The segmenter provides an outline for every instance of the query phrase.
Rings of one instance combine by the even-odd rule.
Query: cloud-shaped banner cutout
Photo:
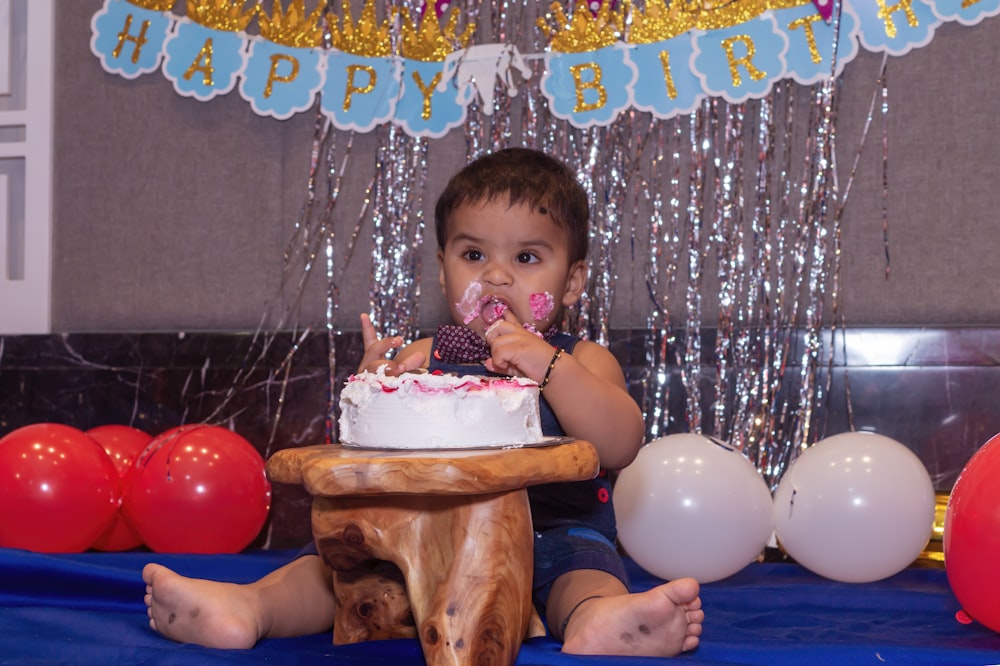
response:
[[[99,59],[104,70],[127,79],[132,79],[159,69],[163,56],[163,45],[174,19],[169,15],[137,7],[121,0],[106,0],[104,7],[93,16],[91,22],[92,37],[90,43],[91,52]]]
[[[386,57],[368,57],[339,52],[335,52],[328,57],[326,80],[321,98],[321,109],[338,129],[368,132],[376,126],[390,121],[395,114],[399,94],[402,63],[397,59]]]
[[[584,53],[546,53],[546,70],[540,82],[541,91],[549,99],[552,115],[569,121],[573,125],[580,128],[609,125],[624,110],[629,107],[637,71],[635,65],[629,58],[627,46],[621,42],[608,47]]]
[[[839,25],[824,22],[811,3],[773,11],[777,26],[784,32],[789,45],[785,56],[786,75],[799,83],[807,85],[829,78],[832,74],[839,77],[848,62],[854,59],[860,51],[857,41],[859,22],[848,6],[844,6],[840,14]],[[835,34],[839,39],[836,55],[836,70],[833,69],[834,43]]]
[[[693,68],[701,79],[704,90],[710,95],[722,97],[731,103],[740,103],[748,99],[764,97],[776,81],[785,78],[785,54],[788,44],[785,34],[778,29],[773,14],[767,13],[735,26],[695,34],[694,45]]]
[[[316,95],[323,85],[326,69],[326,59],[320,49],[295,48],[284,46],[259,38],[251,38],[251,50],[244,74],[239,85],[239,91],[242,97],[249,102],[257,114],[282,119],[312,107]]]
[[[1000,14],[1000,0],[976,0],[972,1],[966,0],[927,0],[936,16],[944,21],[956,21],[964,25],[969,26],[977,24],[985,18]]]
[[[173,83],[176,92],[181,95],[195,98],[201,101],[208,101],[217,96],[230,92],[235,86],[246,65],[246,38],[239,33],[225,32],[210,29],[185,19],[179,21],[164,47],[166,54],[163,70],[164,76]]]
[[[438,89],[438,85],[445,76],[445,66],[443,62],[429,62],[405,59],[401,97],[397,106],[397,113],[393,121],[402,126],[409,135],[420,137],[441,137],[453,128],[461,126],[466,120],[466,107],[458,102],[458,92],[453,82],[442,91]]]
[[[859,40],[867,51],[884,52],[896,56],[904,55],[913,49],[925,46],[932,40],[936,27],[942,23],[928,5],[918,0],[862,0],[855,2],[844,0],[845,4],[849,3],[854,13],[858,16],[860,23]]]
[[[693,111],[705,95],[698,77],[692,72],[690,63],[694,50],[690,34],[686,33],[668,40],[647,44],[633,45],[629,56],[638,69],[637,81],[634,87],[632,106],[640,110],[647,111],[659,118],[665,119]]]

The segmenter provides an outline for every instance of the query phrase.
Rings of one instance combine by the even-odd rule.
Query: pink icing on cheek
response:
[[[480,315],[482,305],[481,301],[482,289],[482,284],[477,280],[473,280],[467,287],[460,301],[455,304],[457,311],[463,318],[463,323],[467,325]]]
[[[534,322],[539,322],[553,312],[554,308],[554,297],[548,292],[538,292],[530,295],[529,302]]]

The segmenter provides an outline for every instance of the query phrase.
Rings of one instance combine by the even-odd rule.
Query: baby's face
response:
[[[548,213],[522,204],[510,206],[503,200],[477,203],[458,207],[449,220],[443,251],[439,252],[441,286],[450,306],[454,322],[467,325],[481,335],[495,315],[509,309],[522,324],[529,324],[544,332],[561,314],[563,307],[575,301],[578,295],[567,291],[571,272],[568,249],[568,233],[556,224]]]

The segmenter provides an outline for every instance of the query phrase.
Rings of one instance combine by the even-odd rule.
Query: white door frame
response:
[[[51,328],[52,147],[53,121],[54,0],[0,0],[0,99],[7,102],[0,109],[0,335],[50,333]]]

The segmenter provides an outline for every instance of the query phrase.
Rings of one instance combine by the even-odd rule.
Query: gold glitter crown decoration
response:
[[[768,10],[768,0],[723,0],[719,2],[713,2],[709,0],[704,0],[696,27],[705,30],[717,30],[738,25],[764,13]]]
[[[568,19],[559,2],[554,2],[550,5],[551,15],[537,20],[537,27],[550,37],[550,46],[552,50],[565,53],[576,53],[596,50],[613,45],[622,34],[624,23],[624,8],[613,10],[611,0],[604,0],[596,14],[590,11],[586,2],[580,0],[576,4],[572,19]]]
[[[172,10],[175,0],[130,0],[130,3],[134,5],[151,11],[164,12]]]
[[[331,42],[333,47],[344,52],[366,57],[385,57],[391,55],[392,51],[391,27],[392,17],[388,17],[381,23],[377,21],[375,0],[366,0],[356,24],[352,19],[350,0],[343,0],[342,5],[343,18],[341,27],[340,20],[331,11],[329,22],[331,26]]]
[[[630,2],[626,10],[631,20],[631,25],[626,38],[627,42],[635,44],[647,44],[670,39],[693,29],[711,30],[734,26],[751,19],[769,10],[786,9],[812,3],[812,0],[731,0],[715,3],[710,0],[674,0],[667,5],[666,0],[646,0],[644,10],[639,9]]]
[[[400,52],[403,57],[418,61],[433,62],[444,61],[450,53],[466,47],[475,29],[475,23],[470,23],[461,35],[457,34],[457,26],[459,14],[456,8],[452,8],[448,12],[446,25],[442,29],[432,5],[428,3],[418,26],[411,20],[410,13],[406,7],[401,10],[403,21],[401,31],[402,35]]]
[[[253,18],[256,8],[256,4],[252,4],[247,10],[242,7],[247,3],[243,0],[186,0],[187,16],[195,22],[207,28],[229,32],[238,32],[245,31],[248,24]]]
[[[773,3],[768,0],[723,0],[716,2],[705,0],[701,8],[695,27],[704,30],[713,30],[730,27],[747,21],[758,16],[774,6],[775,9],[790,6],[787,2],[781,3]],[[795,4],[805,4],[803,1]]]
[[[695,27],[702,10],[700,2],[695,3],[673,0],[668,8],[665,0],[646,0],[644,11],[640,10],[631,3],[626,3],[626,10],[631,20],[631,25],[626,37],[627,42],[635,44],[649,44],[670,39],[686,32]]]
[[[813,0],[771,0],[765,4],[767,4],[767,9],[774,10],[793,8],[809,4],[813,4]]]
[[[258,8],[260,32],[261,36],[272,42],[294,48],[312,48],[322,46],[324,33],[323,14],[326,8],[326,0],[320,0],[312,12],[307,16],[303,0],[292,0],[286,13],[283,9],[280,0],[274,0],[270,17],[262,8]]]

